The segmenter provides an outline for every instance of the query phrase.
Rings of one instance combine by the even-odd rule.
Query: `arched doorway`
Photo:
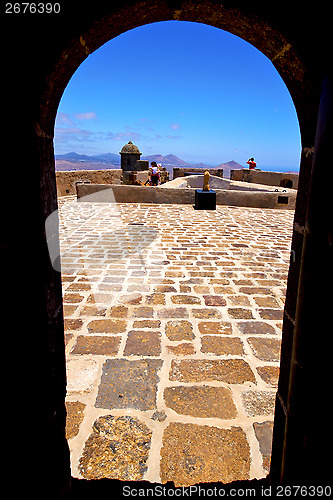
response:
[[[102,311],[99,312],[99,316],[97,313],[96,317],[91,317],[87,320],[85,316],[89,315],[88,314],[89,306],[94,300],[94,292],[91,296],[89,294],[88,307],[82,307],[82,304],[80,304],[81,310],[75,312],[75,320],[71,316],[72,311],[75,310],[74,304],[68,304],[72,300],[79,300],[80,297],[73,295],[71,298],[71,293],[75,290],[79,291],[83,291],[84,287],[88,287],[90,281],[91,286],[93,280],[96,288],[96,283],[97,275],[89,281],[89,276],[84,277],[81,275],[80,279],[75,279],[74,273],[70,271],[71,269],[71,264],[66,265],[65,258],[63,261],[63,266],[65,274],[70,274],[70,276],[66,276],[65,280],[66,282],[67,292],[65,292],[64,303],[65,301],[65,324],[67,325],[68,329],[73,331],[67,335],[74,338],[70,341],[70,346],[68,350],[74,349],[74,353],[77,355],[69,355],[67,359],[68,363],[68,366],[73,366],[73,362],[78,368],[79,363],[72,358],[76,358],[83,356],[78,356],[78,352],[85,353],[90,352],[89,350],[85,350],[81,348],[75,348],[76,337],[77,333],[74,331],[78,328],[83,324],[82,321],[87,321],[85,322],[92,321],[91,325],[95,328],[98,321],[106,323],[105,318],[105,314],[107,315],[111,314],[112,317],[117,310],[119,315],[121,311],[118,304],[118,309],[115,307],[111,310],[107,312],[102,315]],[[185,274],[183,279],[178,282],[180,280],[175,280],[175,282],[171,282],[170,277],[174,278],[173,273],[176,274],[176,271],[167,271],[170,273],[167,278],[167,282],[169,282],[169,287],[162,285],[164,280],[161,280],[159,284],[156,277],[158,273],[156,264],[157,264],[156,259],[153,265],[155,265],[155,269],[153,272],[155,273],[154,284],[161,292],[169,288],[169,290],[166,290],[166,300],[164,295],[160,293],[160,296],[152,295],[154,291],[154,286],[152,286],[150,292],[149,296],[142,299],[142,305],[145,301],[155,301],[155,309],[157,309],[163,304],[170,304],[171,296],[172,295],[171,291],[175,292],[180,289],[181,293],[185,293],[184,291],[186,288],[188,296],[193,292],[193,286],[195,278],[193,282],[193,277],[191,274],[187,274],[189,269],[185,267],[186,278],[190,280],[186,286],[182,283],[186,283]],[[196,323],[195,318],[192,322],[188,320],[184,320],[184,317],[177,318],[175,315],[175,318],[179,321],[168,319],[170,320],[162,320],[162,326],[159,325],[160,321],[156,319],[156,312],[158,317],[159,312],[163,319],[162,311],[154,311],[150,310],[145,312],[154,315],[154,319],[148,319],[144,321],[134,321],[134,327],[138,328],[138,325],[141,324],[143,328],[147,327],[151,325],[155,324],[155,331],[150,334],[151,342],[154,338],[153,335],[155,335],[155,342],[159,343],[158,336],[159,332],[156,331],[160,328],[162,333],[164,333],[164,328],[167,330],[171,328],[173,324],[174,327],[179,329],[184,328],[188,330],[186,333],[179,332],[173,336],[171,334],[168,330],[169,339],[174,340],[180,339],[189,341],[193,335],[192,331],[193,329],[192,323]],[[198,293],[201,288],[202,293],[215,293],[215,291],[220,290],[219,294],[226,293],[226,294],[230,293],[230,287],[225,287],[223,290],[223,287],[218,288],[219,279],[220,277],[220,284],[224,285],[228,284],[228,279],[221,280],[220,274],[221,270],[225,271],[225,278],[231,275],[230,269],[224,269],[220,267],[215,269],[216,286],[214,287],[208,285],[212,285],[207,278],[210,274],[211,277],[213,269],[212,267],[210,270],[206,269],[207,273],[206,277],[203,269],[201,269],[201,276],[199,271],[198,275],[202,278],[197,277],[196,279],[198,283],[205,283],[206,286],[194,286],[194,293]],[[203,346],[200,351],[200,347],[197,347],[197,351],[195,351],[192,344],[188,342],[188,343],[182,346],[182,345],[177,346],[179,350],[181,356],[186,354],[186,349],[188,349],[188,354],[194,354],[203,356],[204,351],[208,352],[211,351],[211,354],[206,354],[208,357],[205,362],[209,361],[209,356],[216,355],[220,352],[225,354],[226,356],[228,352],[231,352],[227,350],[229,349],[223,350],[223,346],[219,345],[221,346],[215,348],[211,346]],[[127,309],[128,308],[124,307],[129,305],[123,302],[125,288],[122,289],[121,285],[117,284],[100,284],[102,290],[107,290],[107,287],[109,287],[109,291],[113,293],[112,301],[117,293],[116,289],[121,290],[119,293],[122,297],[121,308],[122,306],[122,313],[124,314],[123,321],[126,317],[125,313],[127,313]],[[232,327],[231,323],[222,324],[215,320],[218,316],[217,315],[214,322],[210,323],[209,320],[207,324],[203,321],[198,321],[199,325],[199,332],[208,333],[214,333],[209,331],[209,326],[214,327],[221,326],[222,330],[225,329],[224,333],[228,332],[228,327],[232,332]],[[217,388],[208,390],[207,387],[199,390],[198,386],[195,386],[192,391],[188,388],[180,387],[183,392],[177,395],[182,397],[185,388],[185,396],[191,400],[195,395],[195,391],[198,391],[198,396],[204,397],[203,394],[207,393],[207,396],[215,391],[216,395],[218,391]],[[91,402],[87,403],[87,406],[83,404],[84,397],[83,399],[81,395],[81,404],[77,400],[77,395],[76,398],[73,394],[73,387],[71,383],[71,379],[69,377],[68,383],[71,387],[70,395],[69,393],[70,402],[68,406],[70,409],[73,408],[73,413],[75,412],[75,408],[82,408],[82,404],[85,407],[85,415],[88,412],[91,404]],[[108,401],[109,402],[103,401],[105,402],[99,401],[98,406],[104,409],[104,412],[107,407],[108,402],[112,405],[112,409],[119,409],[119,407],[126,408],[126,414],[129,415],[132,408],[130,407],[135,403],[131,402],[127,402],[127,408],[123,399],[117,403],[117,401],[110,401],[110,397],[107,397]],[[267,421],[268,417],[266,415],[266,421],[259,424],[255,426],[258,435],[262,431],[268,435],[272,427],[272,421]],[[276,347],[278,342],[274,336],[274,328],[271,328],[261,321],[258,326],[261,330],[262,334],[266,332],[262,329],[266,326],[269,331],[269,334],[273,332],[273,336],[267,340],[268,344],[270,343]],[[249,306],[250,304],[249,300],[244,296],[239,297],[233,296],[230,300],[229,306],[239,305],[243,304]],[[233,314],[235,318],[236,317],[245,319],[251,316],[251,311],[247,309],[243,310],[231,309],[229,314]],[[94,457],[87,459],[88,451],[85,451],[85,458],[87,462],[85,466],[86,467],[82,467],[82,471],[84,474],[88,474],[87,470],[89,465],[91,471],[93,468],[95,474],[98,467],[96,462],[95,468],[91,465],[94,461]],[[273,299],[266,298],[262,297],[256,297],[252,300],[257,300],[257,305],[265,303],[272,306],[279,307],[277,302]],[[243,283],[243,285],[247,284],[248,286],[252,284],[252,287],[255,283],[250,280],[250,274],[248,274],[247,279],[245,275],[238,276],[234,273],[234,277],[239,284]],[[150,25],[149,24],[150,28],[147,26],[146,32],[153,29],[158,30],[166,30],[168,24],[171,30],[170,24],[173,25],[173,31],[175,29],[174,25],[176,21],[174,21],[170,23],[165,23],[161,26],[160,23],[154,25]],[[270,397],[270,404],[274,403],[274,388],[271,395],[268,391],[264,392],[258,393],[258,397],[268,400]],[[122,273],[120,269],[116,271],[108,270],[108,273],[113,274],[113,280],[117,280],[114,275],[118,274],[118,279],[119,283],[124,278],[120,278],[121,275],[126,275],[125,271]],[[149,331],[143,331],[139,332],[133,331],[132,330],[131,335],[134,339],[136,335],[141,335],[141,338],[147,338],[149,337]],[[244,240],[243,244],[241,241],[235,241],[235,253],[237,252],[237,248],[243,247],[242,251],[245,256],[245,248],[248,248]],[[258,458],[256,464],[254,464],[254,460],[252,460],[251,474],[259,474],[259,472],[253,472],[257,470],[259,471],[261,467],[259,464],[259,460]],[[187,259],[187,264],[193,264],[193,262],[196,257],[193,256],[196,253],[192,251],[192,259],[191,261],[191,252],[189,248],[189,255],[181,256],[182,258]],[[182,234],[184,242],[181,246],[181,252],[185,251],[186,254],[186,248],[182,248],[186,245],[185,240],[188,243],[186,236],[186,232],[187,228],[185,226],[182,230]],[[189,23],[176,22],[178,30],[182,29],[182,25],[187,34],[189,29],[190,29]],[[131,355],[136,354],[138,355],[145,352],[149,354],[149,350],[140,349],[132,347]],[[164,265],[168,264],[167,263],[167,256],[170,255],[170,249],[168,250],[166,256],[161,247],[157,255],[164,256],[162,260],[166,261]],[[285,224],[281,219],[279,227],[280,233],[280,238],[285,238],[284,228]],[[244,393],[244,398],[251,398],[251,403],[248,403],[248,406],[253,403],[255,395],[254,391],[249,393]],[[131,102],[136,104],[137,106],[140,102],[140,95],[136,96],[131,93]],[[261,288],[255,289],[254,286],[251,290],[249,287],[249,293],[255,293],[255,292],[259,293],[268,292],[264,288],[260,289]],[[159,228],[162,232],[165,225],[162,220],[162,216],[161,214],[156,218],[159,222]],[[211,337],[203,337],[202,341],[205,343],[213,341],[213,340],[218,341],[218,337]],[[78,473],[78,468],[77,461],[78,459],[76,457],[76,461],[73,460],[74,467],[73,475]],[[181,263],[179,258],[178,262],[172,261],[169,263],[171,268],[174,269],[176,264],[179,266]],[[172,300],[184,300],[186,297],[180,295],[178,296],[172,296]],[[194,24],[191,28],[192,30],[196,27],[200,28],[201,35],[204,29],[202,25]],[[224,221],[228,226],[232,221],[228,216],[223,216]],[[76,447],[75,453],[74,451],[71,453],[77,457],[80,456],[83,450],[79,451]],[[199,304],[200,297],[188,297],[188,304],[190,304],[190,300],[196,300]],[[267,474],[269,458],[267,455],[265,458],[265,470]],[[210,301],[218,300],[222,303],[222,296],[216,297],[211,297]],[[230,212],[229,216],[232,217],[235,216],[236,219],[239,220],[241,219],[234,210],[232,215]],[[200,227],[199,219],[198,219],[197,235],[202,234],[202,230]],[[156,356],[158,353],[158,348],[156,344],[155,349],[151,349],[151,353],[152,353]],[[87,341],[88,337],[81,335],[79,340],[80,342]],[[270,312],[278,316],[282,311],[275,310]],[[188,223],[190,220],[190,216],[184,210],[183,215],[184,217],[188,217]],[[116,65],[118,71],[122,72],[122,67],[120,63]],[[101,255],[103,250],[100,246],[99,252],[95,252],[96,257],[98,257],[98,254]],[[81,207],[77,207],[73,210],[77,213],[76,217],[78,217],[78,213]],[[139,269],[137,265],[137,276],[139,276],[140,272],[144,272],[144,270]],[[138,305],[136,308],[135,315],[140,313],[139,309],[141,308]],[[233,340],[236,342],[239,341],[242,346],[240,336]],[[192,481],[196,481],[195,480],[193,475],[195,471],[195,467],[193,467],[192,474]],[[99,299],[96,299],[96,304],[103,300],[103,297],[99,297]],[[89,102],[86,96],[85,101],[85,105],[89,107]],[[160,442],[156,439],[154,442],[155,447],[156,447],[155,443],[157,442],[157,446],[161,446]],[[130,352],[126,347],[124,351],[124,356]],[[276,369],[277,372],[277,366],[273,367],[272,366],[268,369],[272,369],[273,373]],[[167,389],[164,393],[170,397],[170,388],[169,386],[169,393]],[[175,346],[164,346],[164,351],[171,347],[175,348]],[[189,480],[190,474],[190,467],[187,473],[187,480]],[[205,413],[202,410],[201,414],[204,415],[209,416],[209,411]],[[110,50],[112,46],[112,41],[109,43],[107,48]],[[182,314],[185,314],[187,308],[183,306]],[[239,349],[235,349],[235,354],[240,353],[241,349],[237,348]],[[174,247],[178,245],[177,240],[171,245]],[[268,412],[267,408],[258,410],[257,412],[263,411]],[[71,90],[70,86],[65,90],[70,94]],[[201,334],[197,332],[197,326],[194,326],[194,331],[199,335]],[[196,64],[201,64],[197,56],[196,58]],[[290,235],[291,233],[291,218],[289,221]],[[193,242],[197,239],[193,236],[193,240],[191,246],[195,246]],[[155,434],[159,432],[160,436],[163,433],[154,429]],[[115,356],[119,356],[119,353],[114,351],[113,354]],[[210,29],[216,35],[217,29]],[[207,232],[206,237],[209,237],[209,230],[207,226]],[[113,360],[114,367],[117,365],[116,360]],[[101,326],[99,333],[103,333],[103,329]],[[120,337],[113,337],[113,340],[118,340]],[[224,337],[224,342],[228,343],[228,339]],[[139,57],[134,57],[134,60],[139,61]],[[68,94],[65,100],[70,101]],[[190,312],[189,316],[191,316],[191,309],[189,306],[188,309]],[[150,69],[150,74],[154,74],[154,71]],[[209,312],[213,313],[213,308],[211,307]],[[268,65],[270,63],[263,57],[263,58]],[[253,230],[254,232],[255,221],[253,221]],[[159,398],[161,399],[160,404],[163,404],[163,398]],[[235,37],[229,35],[230,39],[234,39]],[[112,253],[112,248],[109,249],[109,254]],[[205,259],[209,258],[203,254],[203,258]],[[261,278],[263,279],[265,277],[261,272]],[[101,337],[95,339],[96,341],[101,340]],[[205,30],[209,31],[209,27],[205,27]],[[253,217],[260,217],[259,213]],[[170,214],[169,216],[171,221],[173,216]],[[110,283],[112,278],[110,277],[106,279],[108,279]],[[85,284],[81,284],[83,279],[85,280]],[[131,285],[132,290],[134,290],[134,284]],[[129,357],[126,362],[131,361],[131,358]],[[215,333],[220,333],[220,330],[216,330]],[[135,83],[135,75],[133,75],[133,80]],[[119,242],[120,240],[120,234],[118,230]],[[106,293],[104,299],[108,300]],[[95,410],[95,418],[97,418],[96,409]],[[195,426],[192,430],[193,433],[196,428],[196,427]],[[114,467],[114,473],[117,474],[117,471],[115,471],[115,465]],[[171,60],[168,67],[171,68]],[[143,224],[147,225],[147,219]],[[90,269],[89,273],[93,273],[92,269]],[[246,292],[245,287],[241,291]],[[200,383],[199,377],[196,383]],[[198,411],[196,415],[200,415],[200,411]],[[256,437],[252,440],[256,443]],[[251,269],[248,269],[244,272],[251,271]],[[156,451],[154,450],[151,450],[151,454]],[[243,218],[248,219],[245,214]],[[200,341],[200,337],[198,337],[198,344]],[[212,383],[216,384],[219,382],[215,381]],[[198,311],[195,311],[195,314],[199,314]],[[176,426],[177,432],[179,432],[177,425]],[[223,36],[228,36],[225,32]],[[198,103],[193,103],[194,107]],[[111,219],[116,223],[116,219]],[[135,361],[131,364],[135,366]],[[251,443],[251,438],[247,440]],[[85,461],[80,459],[80,463]],[[218,479],[219,475],[216,475],[216,479]],[[131,33],[132,38],[134,35],[134,33]],[[178,274],[180,271],[181,267],[179,267]],[[131,365],[129,362],[128,370]],[[166,426],[165,422],[161,425]],[[268,454],[267,449],[264,453]],[[152,477],[152,473],[150,472],[151,475],[147,477]],[[197,243],[197,246],[200,246],[200,243]],[[258,249],[263,247],[259,245]],[[216,255],[218,255],[218,249],[216,249],[217,251]],[[157,422],[154,427],[157,428]],[[78,439],[76,440],[81,442],[83,441]],[[275,354],[274,358],[277,363]],[[167,416],[164,414],[163,419]],[[73,444],[72,449],[76,446]],[[167,211],[166,207],[163,211]],[[274,220],[270,222],[274,224]],[[208,255],[210,253],[207,248]],[[268,275],[266,275],[266,279],[268,279]],[[68,281],[72,282],[68,285]],[[176,314],[176,310],[172,313]],[[215,313],[217,314],[218,312],[216,309]],[[84,366],[88,367],[88,363]],[[162,382],[159,386],[163,386]],[[171,390],[175,390],[175,387],[171,389]],[[260,418],[264,418],[262,414]],[[253,428],[250,426],[251,432]],[[136,33],[140,30],[135,30]],[[95,57],[92,54],[91,58]],[[236,231],[237,226],[234,226]],[[258,271],[263,270],[258,268]],[[270,420],[273,417],[270,415]],[[197,251],[198,255],[201,253]],[[212,283],[215,281],[211,279]],[[166,363],[168,361],[162,360]],[[158,389],[162,392],[164,390]],[[88,442],[90,443],[93,441],[91,440]],[[164,455],[166,455],[165,450],[164,451]],[[174,287],[175,283],[177,288]],[[117,45],[117,46],[119,50],[119,45]],[[125,64],[129,64],[126,61]],[[96,110],[96,111],[98,115],[98,110]],[[153,207],[151,211],[153,213]],[[218,234],[222,234],[220,231]],[[221,235],[221,241],[223,238]],[[200,241],[201,237],[198,237]],[[215,259],[219,259],[216,256]],[[147,286],[146,282],[144,286]],[[205,288],[206,292],[203,292]],[[137,300],[140,297],[136,297]],[[134,314],[134,310],[133,312],[130,314]],[[261,316],[259,320],[262,320]],[[163,325],[165,321],[166,325]],[[119,331],[114,333],[120,333]],[[181,352],[183,348],[184,352]],[[229,424],[233,424],[230,421]],[[172,440],[172,437],[168,438]],[[170,460],[169,456],[167,460]],[[165,269],[168,270],[167,266]],[[253,455],[256,456],[255,452]],[[203,40],[201,42],[203,45]],[[206,245],[208,242],[206,240]],[[180,252],[175,252],[176,254]],[[93,267],[92,265],[88,267]],[[102,293],[98,295],[103,295]],[[274,385],[276,383],[274,380]],[[265,439],[268,441],[270,439]],[[103,48],[106,50],[106,47]],[[139,74],[136,75],[139,77]],[[135,113],[135,110],[132,111]],[[166,235],[163,236],[166,238]],[[227,239],[227,236],[224,237]],[[202,277],[204,276],[205,280]],[[75,283],[72,281],[75,280]],[[106,306],[106,303],[103,305]],[[164,306],[167,308],[167,305]],[[214,412],[211,413],[214,415]],[[256,454],[259,456],[259,453]],[[186,474],[183,475],[186,477]],[[253,51],[257,53],[257,51]],[[110,61],[111,67],[112,65]],[[118,98],[120,97],[118,94]],[[222,264],[220,261],[220,265]],[[69,271],[65,270],[69,269]],[[280,300],[278,297],[278,301]],[[176,250],[175,248],[172,249]],[[91,476],[92,478],[92,471]],[[147,38],[150,39],[150,37]],[[212,49],[212,47],[209,48]],[[281,217],[282,220],[282,214]],[[224,234],[227,235],[227,233]],[[151,303],[147,302],[145,303]],[[185,302],[182,303],[185,304]],[[88,329],[89,332],[89,326]],[[204,443],[201,444],[204,445]],[[96,460],[97,463],[97,457]],[[185,480],[185,478],[182,479]]]
[[[53,383],[48,405],[53,411],[45,413],[45,423],[52,437],[56,456],[60,463],[53,457],[54,471],[61,471],[61,478],[69,475],[61,439],[57,443],[57,436],[62,436],[63,420],[54,419],[55,414],[61,415],[65,382],[62,370],[63,365],[61,311],[61,293],[57,279],[50,271],[47,262],[42,226],[45,219],[56,207],[53,149],[52,145],[54,120],[60,97],[71,75],[88,54],[116,34],[144,23],[172,19],[181,19],[206,23],[231,31],[254,44],[272,60],[286,83],[293,98],[299,118],[302,138],[301,176],[294,228],[293,248],[296,258],[289,274],[289,282],[284,321],[284,346],[282,350],[282,369],[279,390],[280,406],[277,430],[283,442],[285,416],[284,409],[288,388],[290,356],[293,332],[301,249],[304,231],[304,224],[316,124],[318,103],[323,73],[316,75],[316,66],[305,56],[308,46],[304,33],[288,24],[282,11],[275,17],[260,7],[242,8],[242,12],[233,7],[227,8],[208,2],[197,4],[193,2],[156,2],[142,3],[138,2],[121,8],[91,7],[88,14],[84,12],[80,26],[69,27],[51,42],[48,38],[48,58],[46,62],[35,62],[37,87],[26,81],[32,93],[30,110],[34,121],[25,118],[26,145],[30,139],[30,149],[37,164],[40,168],[31,181],[35,195],[41,200],[37,220],[33,227],[39,242],[34,248],[45,261],[47,283],[39,283],[42,297],[47,288],[50,293],[46,309],[52,322],[45,320],[45,327],[49,333],[43,354],[48,353],[50,363],[45,367]],[[295,53],[295,48],[302,55],[303,65]],[[281,454],[278,449],[277,468],[281,463]],[[68,16],[68,21],[76,19],[72,11]],[[46,74],[47,78],[46,86],[44,79]],[[326,65],[321,65],[323,72]],[[93,22],[94,28],[89,28]],[[51,418],[52,426],[48,423]]]

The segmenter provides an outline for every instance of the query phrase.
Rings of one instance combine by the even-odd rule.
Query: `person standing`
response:
[[[245,163],[249,164],[249,169],[252,170],[250,169],[255,169],[257,165],[253,157],[251,158]]]
[[[151,172],[151,185],[153,186],[157,186],[160,176],[158,167],[155,161],[151,162],[152,171]]]

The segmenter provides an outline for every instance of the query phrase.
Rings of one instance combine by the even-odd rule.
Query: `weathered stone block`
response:
[[[268,309],[259,309],[259,313],[261,317],[261,318],[271,320],[282,320],[283,318],[283,310],[281,309],[270,309],[266,308]]]
[[[84,416],[84,410],[87,405],[77,401],[72,402],[66,402],[66,410],[67,414],[66,421],[66,439],[70,439],[74,437],[78,434],[80,425],[82,423]]]
[[[259,443],[259,447],[263,458],[263,465],[264,469],[268,471],[269,469],[272,450],[272,442],[273,426],[273,422],[269,421],[264,422],[254,422],[253,425],[256,437]]]
[[[163,293],[154,293],[152,294],[147,296],[146,299],[146,303],[149,304],[158,305],[156,304],[164,305],[165,303],[165,297]]]
[[[170,380],[182,382],[198,382],[216,380],[232,384],[241,384],[247,381],[251,382],[255,382],[255,377],[249,365],[244,360],[238,359],[214,360],[207,360],[189,359],[187,360],[173,360],[171,365],[170,376]]]
[[[134,308],[132,313],[133,317],[142,317],[149,318],[153,317],[154,313],[154,309],[152,307],[146,306],[138,306]]]
[[[211,335],[207,335],[202,337],[201,342],[202,345],[201,350],[204,353],[209,353],[217,355],[240,355],[244,354],[243,343],[239,338],[228,338],[217,336]]]
[[[82,358],[74,359],[69,358],[66,363],[67,377],[67,390],[69,393],[72,392],[83,394],[88,393],[92,390],[97,377],[99,368],[96,360],[90,359],[80,359]]]
[[[125,408],[132,408],[140,410],[154,409],[156,404],[156,398],[157,386],[159,379],[157,373],[163,364],[163,360],[149,359],[144,359],[136,361],[131,361],[124,359],[115,359],[113,360],[107,360],[104,364],[101,379],[95,404],[96,407],[109,409],[116,408],[120,409]]]
[[[147,463],[151,440],[152,432],[146,425],[135,417],[127,416],[115,417],[111,415],[100,416],[94,424],[92,433],[86,442],[84,450],[79,463],[79,469],[83,477],[87,479],[97,479],[106,478],[133,481],[142,479],[147,469],[146,461]]]
[[[184,355],[188,355],[195,354],[195,349],[192,343],[187,342],[183,342],[183,343],[176,346],[167,346],[168,351],[176,356]]]
[[[87,328],[89,333],[97,333],[114,334],[121,333],[126,331],[126,321],[122,320],[102,319],[98,319],[88,322]]]
[[[237,307],[235,308],[228,308],[228,313],[231,318],[238,319],[254,319],[251,309]]]
[[[81,327],[83,323],[84,322],[80,319],[70,319],[66,318],[64,321],[64,325],[65,331],[70,330],[79,330]]]
[[[205,303],[206,306],[226,306],[226,301],[222,296],[216,295],[203,295],[203,296]]]
[[[175,304],[201,304],[201,301],[199,297],[187,295],[175,295],[171,297],[171,302]]]
[[[120,337],[92,336],[88,336],[80,335],[77,339],[74,348],[72,349],[71,354],[83,354],[106,355],[113,356],[117,354],[119,349],[120,341]]]
[[[227,322],[208,321],[206,322],[199,322],[198,325],[199,332],[202,334],[210,334],[214,335],[219,334],[232,334],[232,327],[231,323]]]
[[[167,387],[164,392],[164,398],[167,406],[179,414],[190,415],[194,417],[231,419],[237,417],[237,412],[230,389],[224,387],[192,386],[194,387],[182,386],[175,387]]]
[[[212,308],[206,309],[208,308],[204,308],[200,309],[192,309],[192,313],[195,318],[202,319],[219,319],[222,317],[221,312],[217,309]]]
[[[143,331],[139,331],[133,330],[128,332],[128,335],[124,351],[124,356],[138,355],[139,356],[158,356],[161,352],[161,336],[159,332]]]
[[[176,308],[164,308],[160,310],[156,311],[159,318],[187,318],[188,316],[188,312],[186,308],[178,307],[174,307]]]
[[[268,415],[273,415],[275,406],[275,392],[261,391],[253,391],[249,390],[242,393],[243,406],[244,405],[247,415],[251,416]]]
[[[112,306],[108,314],[108,315],[112,317],[123,318],[128,316],[128,308],[124,306],[120,305],[116,305],[118,306]]]
[[[268,385],[272,387],[277,387],[278,385],[279,373],[279,367],[275,366],[260,366],[256,368],[259,375]]]
[[[241,332],[242,333],[247,335],[251,335],[258,334],[256,335],[271,334],[276,334],[276,332],[273,326],[265,322],[259,321],[250,321],[246,322],[239,322],[237,323],[237,327]]]
[[[201,482],[217,482],[226,483],[236,480],[245,480],[249,478],[250,462],[250,449],[244,431],[239,427],[233,427],[229,429],[221,429],[214,427],[202,426],[194,424],[176,423],[171,423],[166,429],[163,436],[163,446],[161,452],[161,462],[160,471],[162,483],[173,481],[176,487],[192,485]]]
[[[78,293],[65,293],[63,299],[64,302],[67,303],[77,303],[81,302],[84,298],[84,296]]]
[[[159,328],[161,325],[161,321],[159,320],[143,319],[145,320],[135,320],[133,323],[133,328]]]
[[[172,341],[191,340],[195,338],[193,331],[193,327],[190,321],[184,320],[176,320],[172,321],[167,321],[165,328],[165,332],[168,339]]]
[[[250,337],[247,339],[256,357],[264,361],[279,361],[280,357],[281,343],[280,339],[265,338],[255,337]]]

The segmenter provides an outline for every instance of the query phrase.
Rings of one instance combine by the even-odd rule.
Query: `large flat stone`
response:
[[[162,483],[169,481],[174,481],[176,487],[193,485],[199,482],[218,482],[226,483],[236,480],[245,480],[249,478],[250,462],[250,449],[244,431],[239,427],[233,427],[229,429],[221,429],[213,427],[182,423],[171,423],[166,429],[163,436],[163,445],[161,452],[160,474]]]
[[[171,302],[175,304],[201,304],[201,301],[199,297],[187,295],[175,295],[171,297]]]
[[[67,391],[76,393],[85,394],[91,392],[94,386],[94,384],[98,376],[98,371],[99,369],[97,361],[92,359],[80,359],[82,358],[74,359],[69,358],[66,362],[67,380]]]
[[[146,359],[131,361],[124,359],[116,359],[112,360],[107,360],[104,364],[101,379],[95,404],[96,407],[110,409],[115,408],[119,409],[126,408],[131,408],[141,410],[155,409],[156,404],[156,398],[157,386],[159,379],[157,373],[163,364],[163,360],[150,359]]]
[[[237,323],[237,327],[243,334],[250,335],[276,334],[276,332],[273,326],[265,322],[259,321],[247,321],[245,322],[239,322]]]
[[[265,309],[259,309],[259,313],[261,317],[261,318],[271,320],[282,320],[283,318],[283,310],[281,309],[277,309],[267,308]]]
[[[168,352],[172,353],[174,355],[179,356],[186,355],[195,354],[195,349],[192,343],[188,342],[184,342],[176,346],[172,346],[168,345],[167,348]]]
[[[193,332],[193,328],[192,323],[186,320],[174,320],[172,321],[168,321],[165,326],[165,332],[168,339],[172,341],[191,340],[195,338],[195,336]]]
[[[115,334],[124,332],[126,329],[126,321],[122,320],[114,319],[98,319],[88,322],[87,328],[89,333],[96,333]]]
[[[206,335],[202,337],[201,342],[202,345],[201,350],[204,353],[209,353],[217,355],[240,355],[244,354],[243,344],[240,338],[236,337],[224,337],[213,335]]]
[[[161,352],[161,335],[159,332],[151,331],[141,331],[133,330],[129,332],[128,331],[128,335],[124,351],[124,356],[138,355],[139,356],[158,356]]]
[[[186,386],[178,386],[174,387],[167,387],[164,392],[164,399],[168,407],[180,414],[190,415],[196,417],[229,419],[237,417],[237,412],[230,389],[223,387],[195,386],[190,387]]]
[[[217,295],[203,295],[203,297],[205,301],[205,305],[208,306],[224,306],[226,305],[226,301],[224,298],[224,297]]]
[[[257,366],[257,371],[259,375],[269,386],[273,387],[277,387],[278,385],[279,371],[279,367],[275,366]]]
[[[248,341],[256,357],[264,361],[279,361],[280,357],[281,342],[280,339],[265,338],[257,337],[249,337]]]
[[[129,416],[115,417],[111,415],[100,416],[94,424],[92,433],[86,442],[84,450],[79,463],[79,469],[83,477],[87,479],[98,479],[105,478],[134,481],[143,479],[143,476],[147,469],[146,463],[148,458],[152,433],[148,427],[136,418]]]
[[[266,391],[253,391],[250,390],[242,392],[242,396],[243,404],[245,408],[247,415],[251,416],[268,415],[273,415],[275,406],[275,393]]]
[[[172,308],[164,308],[160,310],[157,311],[158,318],[187,318],[188,316],[188,312],[186,308],[182,307],[176,307]]]
[[[252,310],[248,308],[234,307],[236,308],[228,308],[228,314],[229,314],[231,318],[238,319],[253,319],[253,317]]]
[[[112,356],[117,354],[119,349],[120,341],[120,337],[116,336],[111,337],[105,336],[90,336],[80,335],[77,339],[74,348],[72,349],[71,354],[84,354],[105,355]]]
[[[238,359],[210,360],[200,360],[196,359],[178,360],[176,359],[172,361],[170,373],[170,380],[182,382],[198,382],[215,380],[233,384],[241,384],[247,381],[251,382],[255,382],[255,377],[249,365],[244,360]]]
[[[232,325],[228,322],[208,321],[206,322],[199,322],[198,325],[199,332],[202,334],[215,334],[213,335],[220,334],[232,334]]]

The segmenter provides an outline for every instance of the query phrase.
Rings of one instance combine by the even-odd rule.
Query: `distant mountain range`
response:
[[[56,170],[82,170],[109,169],[120,168],[120,154],[109,153],[93,156],[81,154],[73,152],[55,156],[56,164]],[[234,161],[230,161],[226,163],[222,163],[217,166],[208,165],[203,163],[197,163],[193,164],[185,161],[172,154],[164,156],[159,154],[141,157],[142,160],[146,160],[150,162],[155,161],[162,164],[171,174],[173,167],[206,168],[224,168],[224,177],[229,177],[230,169],[240,169],[245,167]]]
[[[75,152],[71,152],[64,154],[55,156],[56,166],[56,170],[80,170],[103,169],[120,168],[120,158],[119,154],[110,153],[92,156],[89,155],[79,154]]]

